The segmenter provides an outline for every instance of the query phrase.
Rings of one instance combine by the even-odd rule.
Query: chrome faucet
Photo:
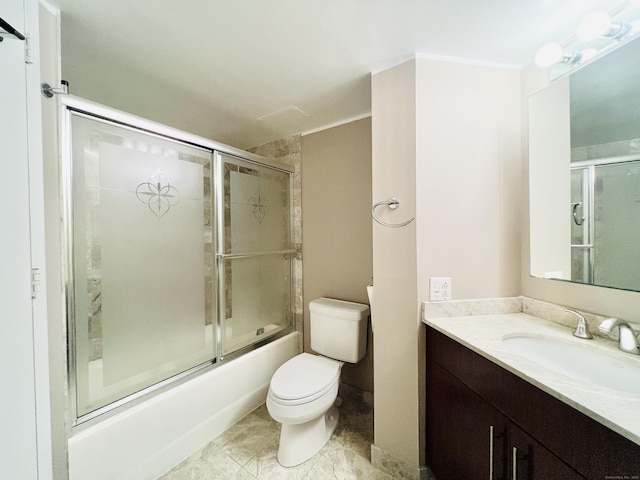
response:
[[[593,335],[589,332],[587,323],[584,316],[578,312],[573,310],[565,309],[566,312],[574,314],[578,317],[578,322],[575,330],[573,333],[573,335],[579,338],[586,339],[592,339]]]
[[[608,318],[601,322],[599,326],[599,332],[609,335],[617,326],[619,330],[619,335],[618,348],[622,351],[633,354],[640,355],[640,344],[638,340],[638,336],[639,332],[634,331],[628,322],[614,318]]]

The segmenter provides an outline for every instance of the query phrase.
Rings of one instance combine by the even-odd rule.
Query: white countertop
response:
[[[468,307],[473,301],[451,302],[448,316],[437,316],[448,308],[439,301],[437,305],[425,302],[423,312],[423,322],[502,367],[627,438],[640,445],[640,395],[614,390],[562,374],[506,349],[502,338],[515,334],[543,335],[615,356],[625,361],[640,362],[640,356],[627,354],[618,350],[616,341],[595,336],[591,341],[573,337],[573,328],[522,312],[502,313],[486,313],[487,301],[481,301],[482,308],[476,309]],[[511,302],[511,307],[505,310],[515,310],[512,304],[514,299],[504,299]],[[596,322],[590,322],[590,330],[594,330]]]

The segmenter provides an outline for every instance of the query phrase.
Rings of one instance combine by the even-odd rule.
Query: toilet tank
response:
[[[362,359],[366,353],[367,335],[367,322],[369,314],[369,305],[327,298],[320,298],[309,302],[310,316],[310,325],[311,349],[320,354],[338,360],[351,363],[355,363]]]

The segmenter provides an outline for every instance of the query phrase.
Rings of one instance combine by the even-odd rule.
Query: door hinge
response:
[[[36,299],[40,291],[41,283],[41,274],[39,268],[31,268],[31,293],[32,299]]]
[[[32,39],[31,35],[27,33],[28,34],[25,34],[24,46],[25,50],[25,63],[28,64],[33,64],[34,62]]]

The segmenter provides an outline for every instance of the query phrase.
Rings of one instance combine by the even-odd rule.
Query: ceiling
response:
[[[244,149],[289,135],[316,129],[370,114],[370,75],[415,56],[441,56],[519,68],[531,63],[537,49],[546,42],[568,40],[585,14],[599,8],[608,10],[622,2],[619,0],[183,0],[49,0],[62,11],[62,53],[63,77],[70,82],[71,93]]]

